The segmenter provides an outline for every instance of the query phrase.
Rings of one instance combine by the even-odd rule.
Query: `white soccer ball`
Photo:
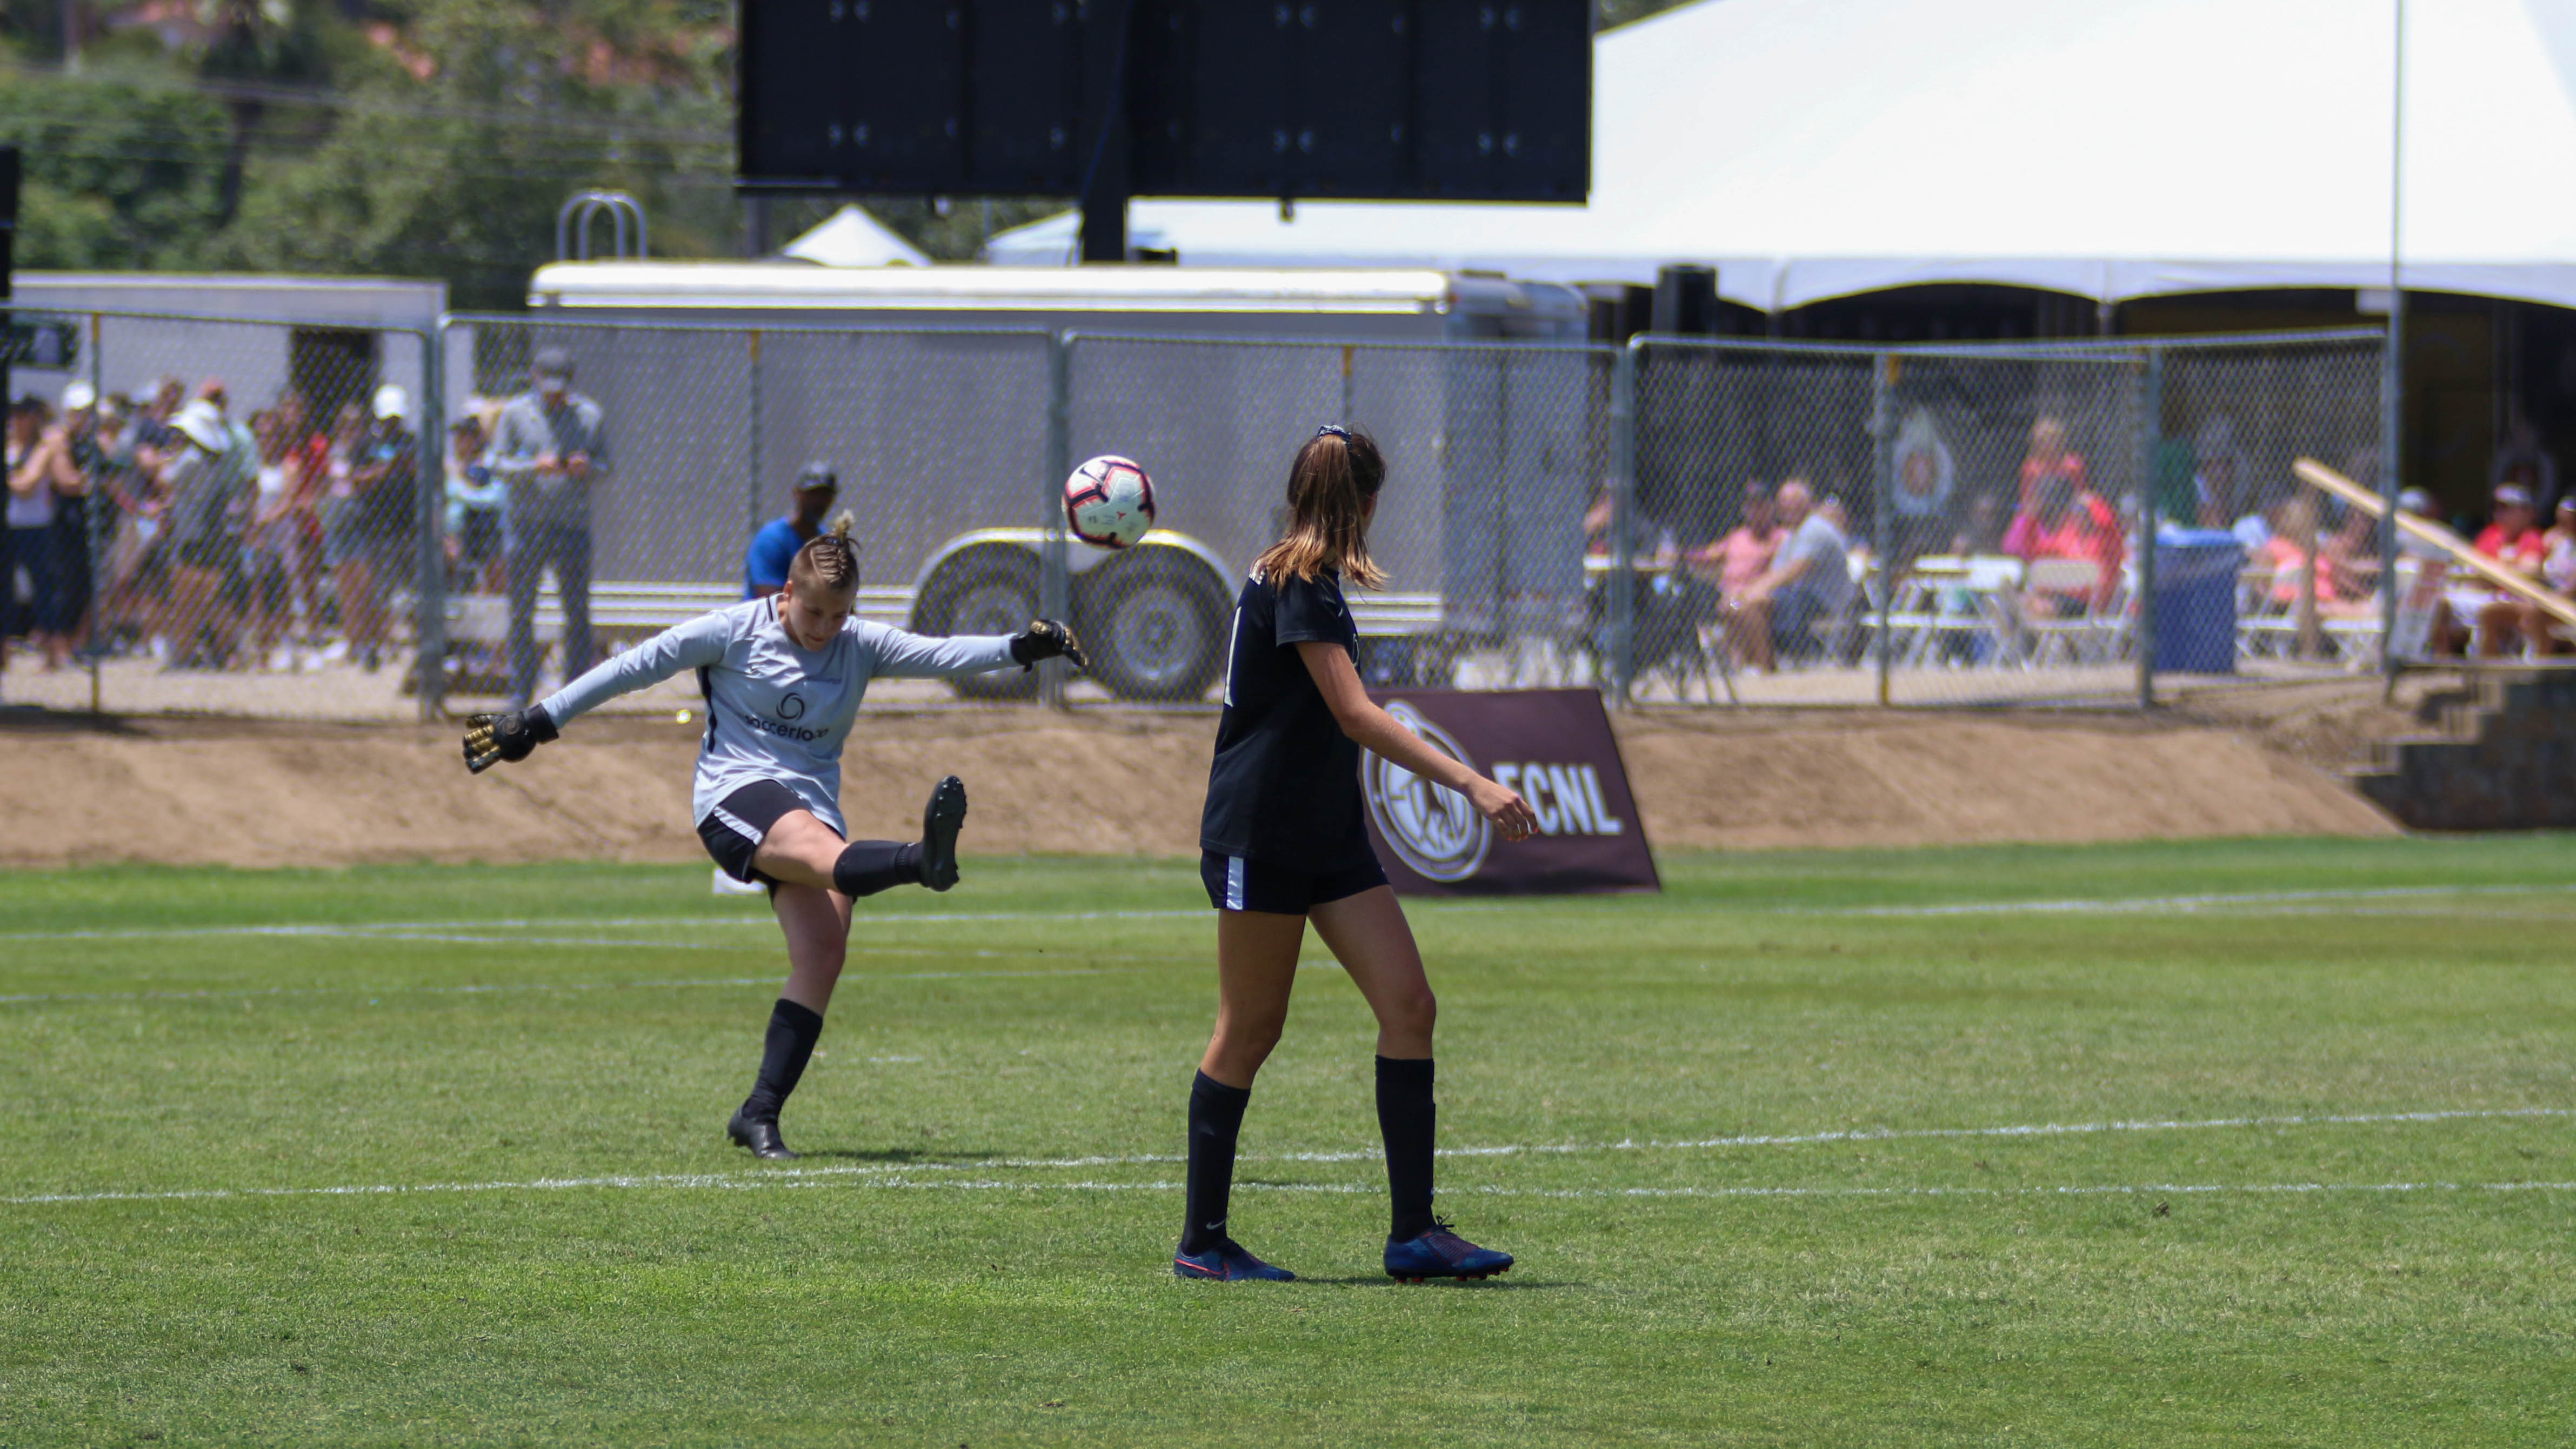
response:
[[[1105,549],[1124,549],[1138,542],[1153,526],[1156,508],[1151,481],[1138,463],[1123,457],[1105,454],[1082,463],[1065,483],[1065,509],[1069,530],[1083,542]]]

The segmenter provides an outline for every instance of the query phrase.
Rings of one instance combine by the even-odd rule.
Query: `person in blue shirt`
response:
[[[807,463],[795,482],[792,511],[784,517],[771,520],[757,531],[746,555],[744,596],[748,600],[778,595],[786,584],[789,568],[801,549],[821,533],[823,521],[831,512],[837,493],[837,477],[829,464],[819,461]]]

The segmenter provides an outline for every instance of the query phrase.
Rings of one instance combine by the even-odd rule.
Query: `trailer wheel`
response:
[[[1223,670],[1230,602],[1217,578],[1197,559],[1176,549],[1156,547],[1130,553],[1097,569],[1085,582],[1082,632],[1096,680],[1118,698],[1151,701],[1188,701],[1202,698]]]
[[[1041,573],[1038,560],[1018,550],[980,548],[949,561],[924,587],[915,617],[917,631],[935,635],[1017,634],[1038,616]],[[1036,693],[1036,677],[1034,671],[1009,669],[955,678],[948,682],[961,697],[973,699],[1028,699]]]

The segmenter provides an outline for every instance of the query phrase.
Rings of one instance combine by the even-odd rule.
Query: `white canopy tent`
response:
[[[856,205],[845,205],[824,221],[782,247],[780,255],[837,267],[928,266],[931,260]]]
[[[2217,290],[2388,285],[2395,12],[2386,0],[1705,0],[1596,39],[1593,193],[1588,208],[1307,202],[1286,222],[1273,202],[1140,201],[1130,212],[1135,245],[1176,248],[1183,265],[1488,267],[1539,280],[1648,282],[1666,262],[1714,263],[1725,297],[1767,311],[1912,283],[1998,283],[2105,300]],[[2576,0],[2416,0],[2407,13],[2403,244],[2406,286],[2576,306],[2576,124]],[[994,238],[994,262],[1063,264],[1075,255],[1076,218],[1066,214]]]

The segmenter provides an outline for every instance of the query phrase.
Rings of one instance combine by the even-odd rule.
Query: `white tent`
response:
[[[2385,287],[2389,275],[2394,17],[2390,0],[1705,0],[1596,39],[1593,195],[1585,209],[1309,202],[1284,223],[1274,202],[1140,202],[1131,211],[1136,244],[1177,248],[1183,265],[1476,266],[1540,279],[1649,281],[1665,262],[1714,263],[1728,298],[1769,311],[1902,284],[1978,281],[2045,288],[2106,301],[2190,291],[2293,287]],[[2403,245],[2406,286],[2576,306],[2576,92],[2576,0],[2418,0],[2407,9]],[[1065,215],[993,239],[989,259],[1062,264],[1074,255],[1074,218]]]
[[[823,222],[782,247],[780,255],[838,267],[873,267],[895,265],[930,266],[930,259],[856,205],[845,205]]]

